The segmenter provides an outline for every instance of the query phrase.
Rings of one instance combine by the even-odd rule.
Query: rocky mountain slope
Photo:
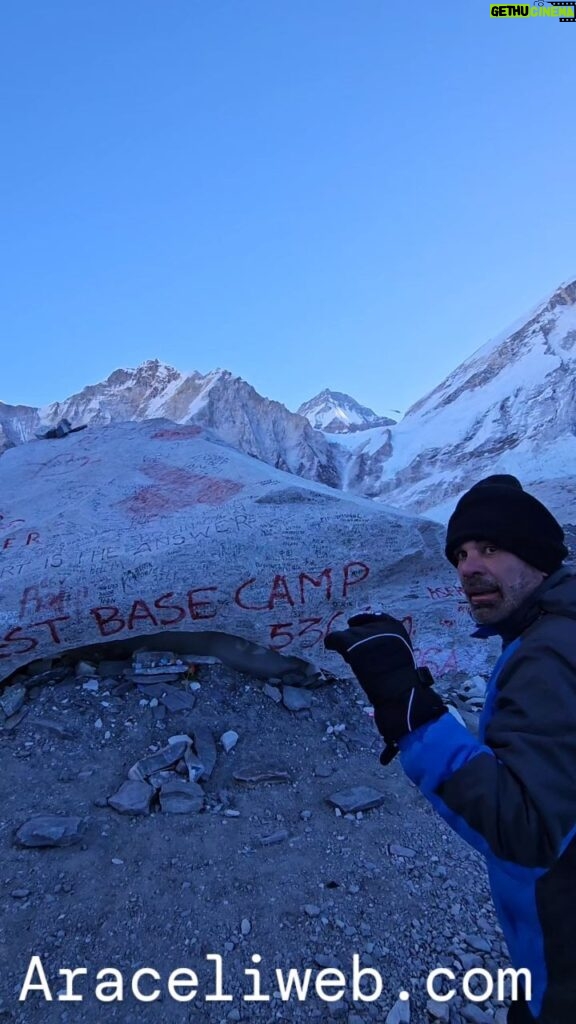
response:
[[[220,438],[241,451],[281,470],[339,488],[341,478],[336,449],[322,433],[313,429],[304,417],[290,412],[280,403],[263,398],[247,382],[225,370],[216,370],[206,375],[196,372],[184,374],[154,359],[136,368],[116,370],[102,383],[89,386],[67,400],[38,409],[0,403],[0,427],[5,440],[0,450],[33,439],[36,433],[53,426],[64,417],[74,424],[106,424],[163,417],[177,423],[192,423],[214,429]]]

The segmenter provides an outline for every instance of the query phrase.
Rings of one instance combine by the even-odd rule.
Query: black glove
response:
[[[381,758],[383,764],[389,763],[398,751],[397,742],[401,737],[445,713],[447,709],[439,696],[430,688],[434,680],[428,668],[417,668],[412,646],[407,632],[400,621],[386,614],[360,614],[348,619],[349,629],[328,634],[324,642],[326,649],[338,652],[351,667],[374,709],[374,716],[377,727],[387,744]]]

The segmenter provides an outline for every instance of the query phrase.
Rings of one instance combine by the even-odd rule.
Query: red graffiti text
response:
[[[217,610],[211,599],[201,595],[216,592],[218,587],[195,588],[188,591],[184,602],[180,604],[174,602],[174,592],[167,592],[151,602],[140,599],[133,601],[128,612],[121,613],[117,606],[102,606],[91,608],[90,613],[95,620],[100,635],[107,637],[125,630],[131,631],[144,623],[148,623],[156,628],[162,627],[175,626],[188,617],[193,621],[215,618]]]
[[[272,611],[279,602],[293,608],[298,604],[305,604],[307,594],[311,592],[310,588],[315,589],[324,588],[324,598],[330,601],[333,591],[333,569],[327,568],[314,574],[302,572],[290,580],[284,574],[276,574],[269,588],[263,589],[254,576],[240,585],[235,592],[234,601],[242,609],[252,611]],[[366,579],[370,571],[368,566],[360,562],[352,562],[345,565],[338,579],[338,597],[346,598],[351,587]]]
[[[31,652],[39,645],[39,638],[27,635],[21,635],[29,631],[46,627],[49,631],[52,642],[56,644],[63,642],[56,624],[68,621],[71,616],[65,615],[34,622],[25,627],[17,626],[9,629],[0,642],[0,659],[5,659],[20,656]]]

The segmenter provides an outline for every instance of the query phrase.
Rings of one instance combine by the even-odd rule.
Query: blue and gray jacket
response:
[[[515,969],[526,968],[531,972],[532,994],[528,1006],[538,1024],[573,1024],[576,1019],[576,622],[576,576],[564,567],[546,579],[508,620],[494,628],[480,627],[474,635],[482,637],[499,633],[504,646],[490,679],[478,737],[473,736],[449,713],[400,740],[401,760],[407,774],[451,827],[486,858],[494,903]]]

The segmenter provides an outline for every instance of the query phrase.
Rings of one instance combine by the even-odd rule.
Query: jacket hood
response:
[[[537,602],[542,611],[576,619],[576,573],[563,567],[542,583],[537,592]]]

